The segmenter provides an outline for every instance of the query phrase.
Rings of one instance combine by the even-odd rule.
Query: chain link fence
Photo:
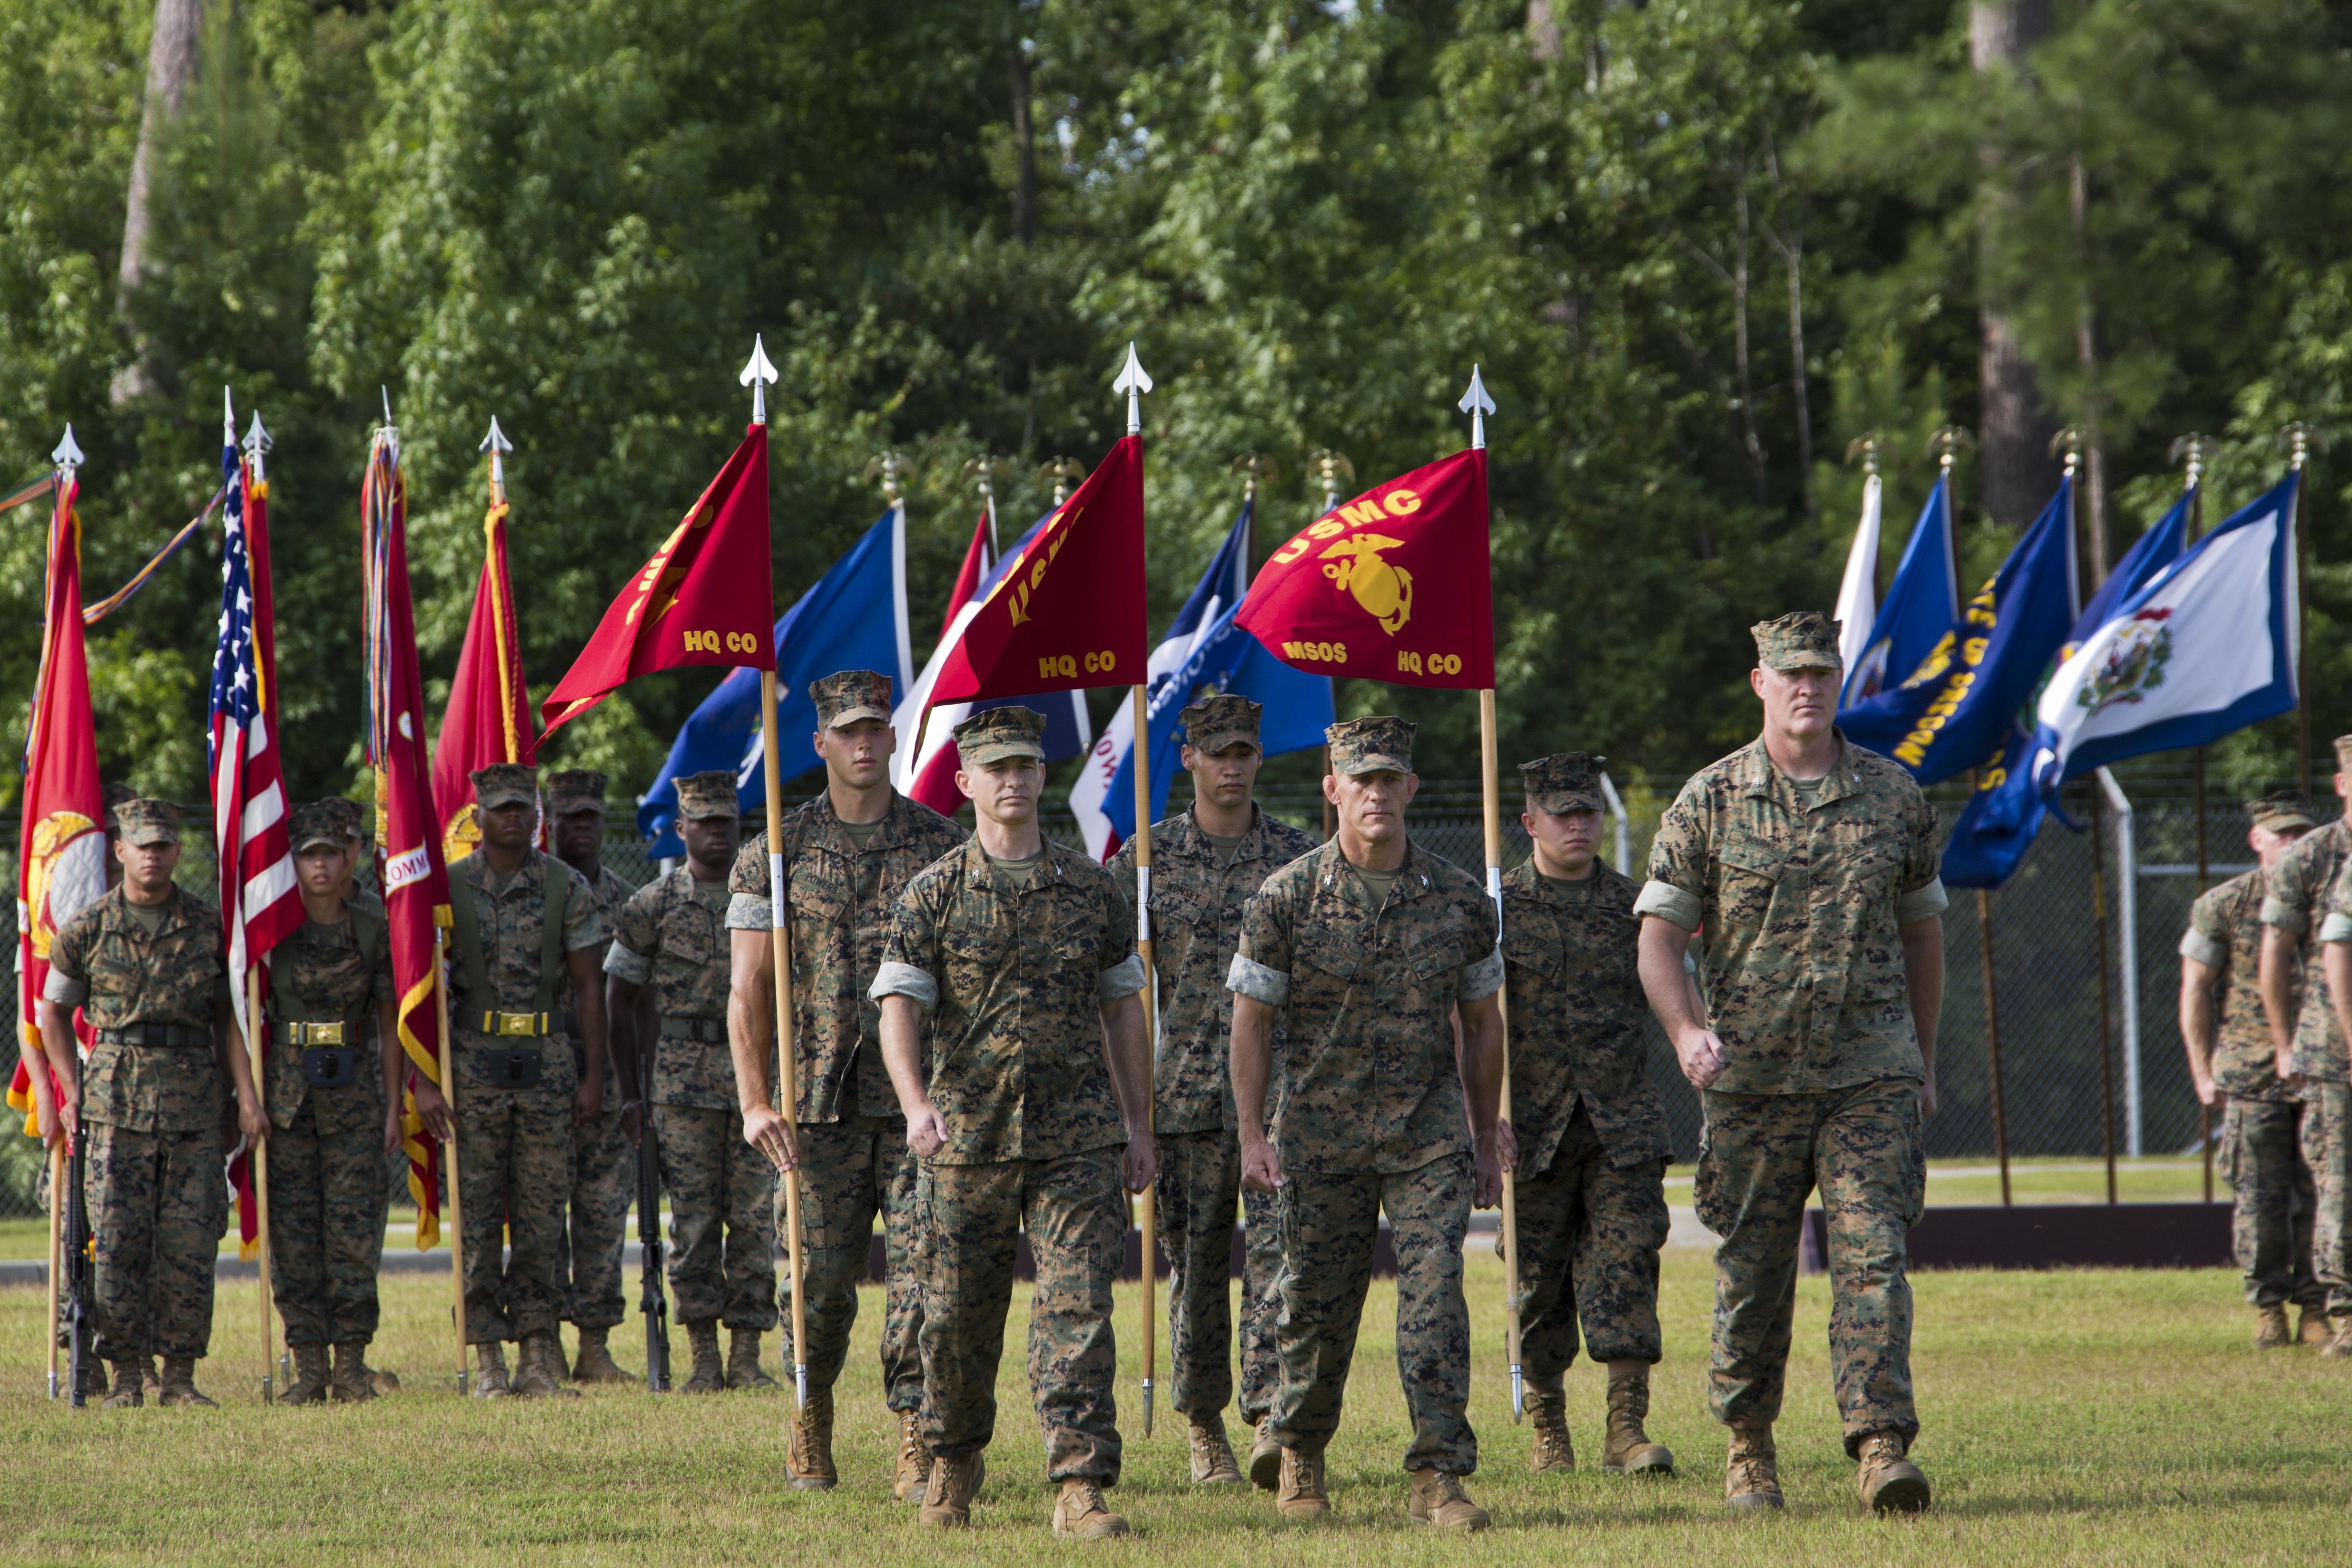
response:
[[[2103,802],[2099,854],[2093,854],[2091,781],[2070,783],[2063,805],[2080,829],[2053,817],[2011,884],[1989,896],[1955,889],[1946,921],[1946,984],[1937,1049],[1942,1110],[1926,1128],[1933,1157],[1991,1157],[1996,1150],[1991,1041],[1987,1027],[1983,931],[1991,931],[1993,1000],[2008,1147],[2012,1156],[2102,1154],[2111,1136],[2118,1154],[2195,1152],[2201,1125],[2177,1026],[2178,942],[2199,889],[2197,817],[2185,779],[2157,774],[2136,784],[2128,816]],[[1427,780],[1407,816],[1415,842],[1476,875],[1485,858],[1477,784]],[[1621,809],[1601,857],[1641,876],[1660,815],[1682,781],[1638,776],[1617,782]],[[1654,1022],[1649,1073],[1664,1104],[1677,1161],[1696,1158],[1700,1106]],[[0,1135],[0,1218],[35,1214],[39,1146],[31,1139]],[[2207,881],[2216,882],[2252,867],[2237,805],[2207,804]],[[194,806],[177,880],[209,899],[217,895],[205,806]],[[634,887],[652,879],[660,870],[615,812],[604,863]],[[1311,833],[1322,830],[1320,797],[1299,792],[1269,792],[1260,797],[1266,811]],[[1051,790],[1042,817],[1048,837],[1076,847],[1083,838],[1058,790]],[[1529,852],[1513,796],[1502,818],[1502,862],[1513,867]],[[17,821],[0,812],[0,864],[14,885]],[[1948,788],[1932,792],[1948,829],[1963,799]],[[1188,781],[1179,778],[1168,806],[1171,816],[1189,805]]]

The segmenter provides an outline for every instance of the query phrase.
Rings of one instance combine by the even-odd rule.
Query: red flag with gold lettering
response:
[[[983,602],[963,622],[960,640],[945,660],[928,700],[937,704],[1144,682],[1146,674],[1144,498],[1140,437],[1128,435],[1116,444],[1102,462],[1031,538]]]
[[[755,423],[695,504],[610,606],[578,658],[541,705],[546,733],[583,712],[629,679],[658,670],[694,664],[774,669],[766,425]]]
[[[1378,485],[1311,523],[1276,551],[1260,570],[1236,616],[1236,622],[1283,662],[1314,673],[1437,688],[1483,689],[1496,684],[1486,452],[1475,447]]]

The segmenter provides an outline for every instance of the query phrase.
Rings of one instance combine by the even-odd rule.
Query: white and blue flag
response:
[[[1841,709],[1852,707],[1911,678],[1937,648],[1939,642],[1960,616],[1948,479],[1941,475],[1917,519],[1885,600],[1879,605],[1858,654],[1849,658],[1840,700]],[[1874,571],[1877,544],[1877,518],[1874,504],[1864,520],[1869,535],[1870,569]],[[1841,594],[1841,616],[1865,597],[1852,587]],[[1852,644],[1853,628],[1842,634],[1842,653]],[[1849,584],[1857,576],[1853,561],[1849,561]],[[1877,494],[1866,485],[1872,502]]]

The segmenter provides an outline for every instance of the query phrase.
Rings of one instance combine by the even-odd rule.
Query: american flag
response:
[[[295,875],[279,755],[275,737],[274,661],[266,516],[267,484],[242,466],[231,425],[223,456],[226,529],[219,637],[209,699],[212,787],[223,919],[236,1010],[241,1027],[253,1026],[245,1015],[245,973],[306,919]]]

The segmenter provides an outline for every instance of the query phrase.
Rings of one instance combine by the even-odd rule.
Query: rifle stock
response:
[[[658,1039],[650,1047],[640,1040],[637,1066],[640,1093],[640,1138],[637,1181],[642,1271],[640,1311],[646,1331],[646,1379],[648,1392],[666,1393],[671,1389],[667,1300],[663,1276],[665,1262],[659,1215],[658,1146],[651,1098],[651,1052],[658,1047]]]

